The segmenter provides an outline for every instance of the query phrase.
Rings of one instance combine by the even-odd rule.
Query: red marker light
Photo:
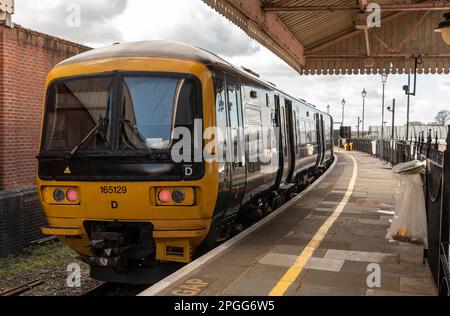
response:
[[[69,202],[73,203],[79,200],[78,192],[74,189],[69,189],[66,194],[66,197]]]
[[[158,197],[159,201],[162,203],[168,203],[172,202],[172,195],[171,191],[167,190],[163,190],[159,192]]]

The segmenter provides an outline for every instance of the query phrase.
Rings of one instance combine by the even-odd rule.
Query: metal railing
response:
[[[447,260],[448,256],[449,248],[444,246],[449,244],[450,187],[450,146],[446,146],[439,143],[438,139],[438,135],[433,139],[431,130],[429,130],[427,138],[425,138],[425,132],[421,132],[418,138],[413,141],[384,141],[365,139],[352,139],[353,149],[379,158],[394,165],[416,160],[426,161],[426,172],[423,177],[428,225],[428,248],[425,252],[425,258],[431,270],[436,285],[439,289],[439,295],[449,295],[448,285],[450,278],[448,274],[449,269]],[[449,131],[447,140],[447,144],[450,144],[450,126],[448,126]],[[383,146],[383,151],[381,151],[381,146]],[[383,152],[383,157],[381,157],[381,152]]]

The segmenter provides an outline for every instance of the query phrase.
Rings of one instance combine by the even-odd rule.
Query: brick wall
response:
[[[45,83],[47,74],[51,68],[59,62],[89,49],[89,48],[27,29],[17,25],[13,29],[0,24],[0,257],[20,249],[28,243],[41,237],[40,228],[46,224],[45,218],[40,206],[35,187],[37,162],[35,158],[38,152]]]
[[[6,190],[32,186],[36,179],[36,162],[35,157],[38,151],[43,99],[46,76],[50,69],[60,61],[87,50],[89,48],[17,26],[12,29],[0,24],[0,190]]]

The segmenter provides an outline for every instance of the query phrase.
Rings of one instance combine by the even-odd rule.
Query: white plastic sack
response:
[[[377,154],[377,142],[375,141],[370,142],[372,143],[372,154],[375,155]]]
[[[386,237],[389,240],[396,240],[404,242],[408,242],[421,245],[425,248],[428,248],[427,231],[427,222],[425,200],[422,182],[420,174],[424,168],[423,163],[416,161],[411,163],[403,164],[394,167],[393,171],[393,175],[397,182],[396,212],[391,226]]]

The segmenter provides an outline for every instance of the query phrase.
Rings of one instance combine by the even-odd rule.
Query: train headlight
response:
[[[155,194],[152,196],[156,196],[156,204],[154,205],[161,206],[193,206],[195,203],[195,189],[191,187],[166,187],[164,188],[155,188],[153,192],[151,189],[151,194]]]
[[[174,190],[172,194],[172,198],[174,202],[179,203],[179,204],[184,202],[185,200],[185,193],[183,191],[179,190]]]
[[[53,197],[55,201],[59,203],[63,202],[66,196],[66,194],[64,190],[60,189],[55,189],[53,193]]]

